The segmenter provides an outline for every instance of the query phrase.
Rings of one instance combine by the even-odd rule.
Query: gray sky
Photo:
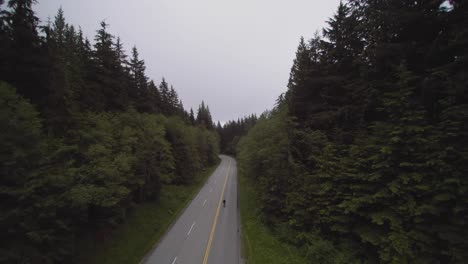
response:
[[[110,33],[120,36],[127,50],[136,45],[147,66],[147,76],[159,83],[162,77],[174,86],[182,100],[186,109],[193,107],[195,112],[202,99],[208,104],[214,120],[226,121],[254,113],[261,114],[264,110],[272,108],[278,96],[285,91],[290,69],[300,37],[308,39],[325,25],[325,21],[332,15],[339,4],[339,0],[167,0],[40,0],[35,9],[40,19],[45,22],[49,16],[53,18],[61,5],[64,10],[67,22],[76,26],[81,26],[87,37],[92,40],[100,22],[104,19],[110,24]]]

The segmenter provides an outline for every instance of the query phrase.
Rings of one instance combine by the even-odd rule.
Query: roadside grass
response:
[[[253,181],[244,176],[240,170],[239,175],[241,210],[242,240],[242,249],[246,264],[302,264],[307,262],[299,253],[297,249],[278,239],[260,220],[260,213],[258,209],[256,195]]]
[[[199,176],[195,184],[187,186],[164,185],[161,190],[160,198],[158,201],[143,203],[133,208],[123,224],[119,225],[105,242],[99,244],[90,238],[83,240],[78,247],[79,250],[77,259],[78,263],[95,264],[126,264],[139,263],[143,258],[153,247],[165,233],[172,223],[174,222],[190,200],[197,194],[208,178],[214,171],[220,162],[215,165],[208,168]]]

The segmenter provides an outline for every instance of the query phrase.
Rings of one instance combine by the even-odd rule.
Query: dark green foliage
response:
[[[78,106],[76,103],[76,94],[83,84],[82,64],[76,51],[80,43],[73,26],[69,26],[65,21],[63,10],[60,8],[53,24],[47,26],[45,30],[47,35],[47,46],[49,58],[49,71],[48,94],[44,111],[48,122],[47,126],[50,132],[60,135],[64,134],[66,129],[71,126],[70,122],[72,113],[76,111]]]
[[[203,168],[212,164],[216,161],[219,150],[218,148],[219,142],[218,136],[215,132],[200,128],[190,127],[188,128],[184,121],[179,117],[172,117],[167,120],[166,126],[167,130],[166,137],[171,144],[173,153],[175,160],[175,165],[176,177],[170,181],[177,184],[184,184],[191,183],[195,180],[196,172]]]
[[[60,152],[65,150],[64,147],[43,135],[41,121],[38,113],[31,104],[16,94],[14,89],[0,81],[1,121],[2,125],[1,142],[2,146],[0,183],[1,209],[0,225],[5,238],[0,245],[0,263],[9,263],[58,261],[63,257],[63,253],[71,244],[69,231],[65,221],[59,214],[64,205],[61,199],[68,176],[61,173],[60,165],[52,169],[51,164],[59,161]],[[61,244],[61,250],[57,251],[48,250],[58,245]]]
[[[166,115],[177,115],[184,118],[188,123],[189,115],[183,108],[182,103],[179,99],[178,94],[172,86],[169,89],[169,85],[164,78],[163,78],[159,86],[158,94],[155,98],[159,98],[159,111]]]
[[[218,139],[214,133],[200,128],[190,127],[178,118],[167,119],[162,115],[142,114],[133,110],[123,113],[82,113],[75,117],[73,122],[77,128],[69,131],[66,144],[44,135],[39,114],[34,107],[16,94],[13,88],[1,82],[1,114],[3,127],[2,140],[2,168],[0,182],[2,215],[0,222],[1,230],[6,230],[7,242],[0,244],[1,263],[44,261],[48,263],[62,262],[73,253],[74,236],[83,231],[95,233],[98,240],[103,238],[117,224],[125,219],[126,211],[135,203],[157,199],[161,185],[172,183],[184,184],[192,183],[197,172],[216,162]]]
[[[192,184],[201,171],[216,163],[219,150],[218,134],[192,123],[174,88],[163,81],[159,89],[145,74],[145,66],[135,47],[129,63],[119,38],[115,41],[105,22],[101,22],[101,29],[97,31],[94,48],[81,32],[67,23],[61,8],[53,21],[42,27],[44,38],[38,35],[38,21],[32,9],[33,1],[20,1],[10,0],[6,10],[0,10],[0,120],[1,125],[0,212],[0,226],[3,236],[0,246],[0,263],[72,263],[77,249],[75,243],[82,237],[92,237],[100,244],[126,217],[135,204],[150,201],[158,202],[162,186],[170,184]],[[4,82],[6,81],[16,86],[17,90]]]
[[[279,99],[279,105],[273,112],[259,121],[239,145],[238,153],[241,169],[254,179],[260,194],[265,221],[284,239],[298,246],[312,263],[464,263],[468,259],[467,226],[468,214],[467,201],[468,105],[467,52],[467,6],[460,2],[454,3],[452,11],[441,8],[442,1],[352,1],[340,4],[337,14],[329,21],[323,37],[316,36],[308,43],[301,39],[292,69],[287,93]]]
[[[148,112],[152,113],[157,112],[158,108],[158,97],[159,93],[153,81],[150,83],[148,83],[148,78],[145,74],[146,67],[143,60],[139,60],[139,54],[136,47],[132,47],[132,57],[129,63],[130,76],[131,82],[131,87],[129,93],[134,102],[141,102],[135,106],[139,110],[143,112]]]
[[[195,118],[194,113],[192,108],[190,109],[189,120],[191,125],[195,125]]]
[[[95,40],[93,55],[93,68],[90,74],[91,87],[94,87],[100,92],[96,94],[95,103],[93,110],[100,111],[105,110],[109,111],[124,110],[126,107],[126,100],[127,92],[124,83],[118,80],[122,73],[121,65],[120,63],[121,59],[119,53],[114,44],[114,36],[107,31],[108,24],[103,21],[101,24],[101,28],[98,30],[94,40]]]
[[[211,130],[214,128],[214,124],[212,120],[211,114],[208,106],[205,106],[205,103],[202,101],[201,105],[199,107],[196,118],[196,123],[197,125],[207,129]]]
[[[249,130],[254,126],[257,121],[257,116],[253,114],[252,115],[244,118],[239,119],[236,121],[229,121],[222,126],[218,121],[216,128],[221,138],[221,151],[226,154],[235,155],[237,145],[241,137],[246,135]]]
[[[0,40],[1,40],[0,59],[0,80],[6,81],[16,86],[20,94],[24,95],[34,103],[43,105],[47,87],[45,75],[47,76],[46,66],[47,62],[46,51],[38,34],[38,25],[39,21],[32,9],[35,0],[9,0],[7,4],[8,8],[2,11],[1,18],[2,24]],[[28,79],[23,77],[28,75]]]
[[[274,217],[265,219],[274,222],[284,213],[284,204],[283,202],[286,197],[287,183],[289,177],[288,164],[288,150],[287,133],[285,123],[285,110],[278,110],[277,112],[269,113],[265,113],[259,118],[257,123],[249,132],[248,136],[243,138],[238,145],[239,153],[239,157],[242,162],[242,168],[247,175],[251,175],[256,178],[257,187],[262,195],[260,197],[262,209],[269,216]]]

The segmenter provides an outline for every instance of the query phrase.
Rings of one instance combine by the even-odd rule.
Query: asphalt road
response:
[[[222,162],[210,177],[207,182],[155,248],[145,258],[141,263],[152,264],[199,264],[236,264],[240,263],[239,207],[237,193],[237,171],[236,161],[230,157],[221,155]],[[223,207],[222,199],[226,199],[226,206]]]

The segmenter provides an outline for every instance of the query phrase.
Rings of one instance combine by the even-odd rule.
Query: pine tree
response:
[[[198,125],[205,128],[210,130],[214,128],[213,122],[212,120],[210,111],[208,106],[205,106],[205,104],[203,100],[201,104],[199,107],[197,114],[196,121],[197,125]]]
[[[220,146],[222,152],[233,155],[236,153],[236,149],[239,141],[242,137],[247,135],[251,128],[256,124],[258,119],[256,115],[252,114],[253,115],[241,118],[236,121],[229,121],[222,127],[219,121],[216,127],[216,130],[220,136],[221,143]]]
[[[34,0],[8,0],[9,11],[2,11],[2,44],[3,48],[0,52],[0,79],[8,82],[17,87],[19,93],[31,100],[34,104],[44,106],[44,97],[47,93],[46,88],[47,85],[45,76],[47,76],[46,67],[47,56],[45,50],[41,44],[41,40],[37,31],[39,19],[36,17],[32,8]],[[15,64],[15,68],[10,66]]]
[[[315,101],[320,100],[318,93],[313,91],[319,88],[310,86],[310,77],[309,77],[312,65],[310,51],[305,42],[302,36],[296,53],[296,58],[291,69],[288,85],[288,91],[286,95],[291,115],[296,117],[300,120],[304,120],[308,112],[307,107],[306,98],[314,98]],[[310,93],[314,96],[309,96]]]
[[[68,25],[65,20],[63,10],[60,8],[51,27],[46,30],[48,34],[47,39],[47,45],[50,63],[48,91],[46,100],[45,113],[47,117],[47,126],[50,133],[61,135],[66,131],[70,121],[71,113],[75,110],[74,103],[74,94],[72,82],[78,82],[78,79],[73,79],[76,69],[77,63],[75,59],[76,45],[75,39],[76,35],[73,27]]]
[[[2,210],[2,216],[0,220],[0,228],[9,231],[4,234],[5,238],[0,244],[0,250],[3,263],[32,263],[38,261],[52,263],[63,262],[73,240],[73,235],[70,231],[68,223],[61,213],[64,209],[63,194],[69,181],[66,171],[62,170],[60,160],[55,158],[65,151],[57,143],[43,135],[39,112],[26,100],[15,93],[15,89],[0,81],[0,119],[4,126],[1,135],[1,149],[5,155],[1,156],[2,167],[0,171],[0,206]],[[50,163],[55,164],[54,168],[50,167]]]
[[[169,96],[168,100],[170,110],[170,114],[168,115],[173,115],[178,113],[179,105],[179,98],[177,93],[171,84],[171,87],[169,91]]]
[[[358,29],[359,24],[359,20],[357,11],[353,11],[346,3],[341,2],[334,17],[327,21],[328,27],[323,29],[323,35],[325,39],[321,42],[326,56],[321,59],[334,70],[341,74],[349,73],[357,69],[352,67],[354,60],[358,59],[360,54],[363,50],[362,31]]]
[[[132,49],[132,57],[129,64],[130,66],[130,74],[132,82],[131,93],[136,107],[139,111],[144,112],[155,112],[152,105],[152,100],[148,86],[148,78],[145,74],[146,67],[144,61],[139,58],[139,54],[137,48],[134,46]]]
[[[132,92],[131,83],[132,79],[131,74],[131,68],[130,64],[127,59],[128,56],[125,53],[124,47],[120,37],[117,37],[114,47],[118,62],[118,67],[120,74],[117,78],[118,82],[121,84],[122,88],[120,102],[121,105],[126,108],[132,103]]]
[[[137,91],[142,91],[146,89],[148,83],[148,79],[145,74],[146,67],[144,63],[144,61],[139,59],[139,54],[137,48],[134,46],[132,49],[132,57],[130,61],[130,72],[132,77],[133,85]]]
[[[189,115],[184,108],[182,100],[179,100],[178,105],[177,103],[177,108],[176,115],[180,116],[184,121],[189,122]]]
[[[96,89],[93,108],[97,110],[123,110],[126,108],[125,101],[127,94],[124,84],[119,81],[119,78],[124,74],[120,60],[119,54],[115,51],[115,46],[113,42],[114,36],[107,31],[108,24],[103,21],[101,24],[101,29],[98,30],[95,37],[94,52],[93,56],[95,71],[92,77],[93,85],[92,89]]]
[[[195,119],[194,113],[192,108],[191,107],[189,117],[191,125],[195,125],[196,120]]]
[[[465,224],[466,207],[460,204],[465,200],[467,183],[461,175],[466,175],[466,150],[468,146],[466,128],[468,112],[467,103],[466,53],[467,31],[466,5],[458,0],[451,10],[440,5],[445,1],[350,1],[342,3],[324,31],[323,39],[317,36],[308,43],[301,41],[291,73],[288,91],[271,115],[265,114],[238,146],[239,163],[242,170],[253,179],[261,201],[261,210],[274,230],[287,230],[282,237],[303,249],[310,263],[461,263],[466,259]],[[278,123],[280,113],[288,115]],[[236,123],[245,126],[245,120],[239,119]],[[227,132],[228,123],[222,134]]]
[[[94,84],[93,78],[95,78],[95,68],[96,70],[95,62],[93,59],[93,53],[90,42],[87,38],[84,37],[80,27],[76,40],[77,41],[76,60],[75,64],[77,71],[77,76],[79,76],[74,84],[76,85],[76,89],[74,87],[76,104],[79,111],[87,111],[92,109],[96,109],[97,103],[95,99],[100,97],[100,91],[95,83]]]
[[[76,258],[77,234],[91,234],[86,240],[105,235],[126,219],[126,212],[138,203],[157,199],[162,185],[174,183],[189,184],[207,166],[215,163],[218,152],[218,138],[215,132],[189,125],[190,116],[184,109],[175,89],[163,79],[160,89],[145,76],[145,65],[135,48],[129,63],[120,38],[115,39],[107,30],[105,21],[97,32],[93,47],[82,31],[66,23],[63,10],[59,9],[54,21],[50,21],[42,28],[44,37],[38,35],[37,19],[31,9],[34,1],[10,1],[6,10],[0,1],[0,120],[3,125],[0,144],[2,148],[0,175],[0,229],[5,231],[5,239],[0,242],[0,263],[70,263]],[[134,108],[128,94],[131,88],[139,92],[134,101]],[[18,90],[3,82],[4,80],[17,84]],[[161,114],[163,108],[165,115],[177,115],[169,118]],[[207,117],[211,118],[207,107]]]
[[[161,113],[161,95],[158,89],[153,80],[151,80],[148,85],[149,95],[149,101],[152,114],[153,113]]]
[[[165,80],[164,78],[163,78],[159,86],[159,90],[161,97],[161,112],[166,115],[169,115],[170,113],[170,103],[169,105],[170,97],[170,93],[168,84]]]
[[[120,65],[124,67],[128,66],[129,62],[127,60],[127,56],[125,53],[122,41],[121,40],[118,36],[115,45],[115,51]]]

